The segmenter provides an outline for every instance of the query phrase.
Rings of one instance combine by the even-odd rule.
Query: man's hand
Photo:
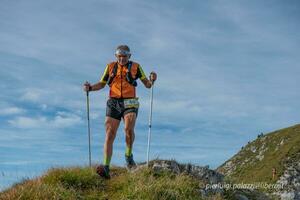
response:
[[[149,78],[152,83],[155,81],[156,81],[157,77],[157,74],[156,73],[152,71],[150,74]]]
[[[157,74],[156,73],[152,71],[149,76],[149,80],[146,78],[142,80],[142,81],[146,88],[151,88],[153,85],[157,78]]]
[[[87,91],[91,91],[91,84],[90,83],[86,81],[84,84],[83,89],[83,90],[87,92]]]

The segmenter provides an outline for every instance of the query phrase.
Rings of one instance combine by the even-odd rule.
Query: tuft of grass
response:
[[[181,174],[179,175],[172,174],[171,172],[164,171],[157,173],[147,168],[144,168],[135,173],[128,173],[113,180],[109,183],[108,188],[109,186],[110,196],[114,199],[144,199],[155,200],[159,199],[164,200],[188,199],[195,200],[200,199],[199,186],[199,181],[196,180],[189,176]]]
[[[88,167],[84,168],[74,167],[72,168],[68,168],[50,169],[46,174],[39,178],[32,180],[26,180],[22,182],[17,184],[9,189],[0,194],[0,199],[18,199],[22,200],[33,199],[61,199],[65,200],[82,199],[102,199],[103,194],[105,189],[105,184],[103,179],[100,179],[93,169]]]
[[[52,169],[48,171],[46,175],[42,177],[42,181],[46,184],[51,185],[61,186],[64,188],[69,189],[73,189],[79,191],[84,191],[94,189],[100,190],[104,190],[104,186],[105,186],[103,179],[100,179],[98,175],[96,174],[94,169],[90,168],[81,168],[77,167],[75,168],[70,168]]]
[[[53,186],[53,185],[44,184],[41,180],[42,179],[38,179],[34,180],[28,180],[18,184],[0,194],[0,199],[3,200],[13,200],[18,199],[18,200],[39,199],[60,199],[69,200],[76,199],[76,191],[72,190],[68,190],[62,187]]]
[[[39,178],[32,180],[26,180],[17,184],[4,192],[0,193],[0,199],[11,200],[15,199],[26,200],[47,199],[68,200],[79,199],[110,200],[155,200],[159,199],[164,200],[199,200],[201,199],[199,191],[199,181],[187,175],[182,174],[176,175],[167,171],[156,172],[146,167],[133,172],[128,172],[125,168],[117,167],[112,167],[111,172],[112,179],[108,180],[105,180],[101,178],[96,174],[95,169],[75,167],[71,168],[65,168],[51,169],[45,174]]]

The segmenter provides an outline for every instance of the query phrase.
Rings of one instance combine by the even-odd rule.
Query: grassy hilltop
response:
[[[26,180],[21,183],[17,184],[0,194],[0,199],[68,199],[72,200],[77,199],[97,199],[102,200],[109,199],[151,199],[155,200],[160,199],[190,199],[196,200],[201,198],[198,192],[199,182],[191,177],[186,175],[176,175],[176,176],[169,172],[155,173],[152,170],[145,168],[133,173],[128,172],[125,168],[113,167],[111,171],[112,178],[108,180],[101,179],[95,172],[95,169],[74,167],[76,168],[51,169],[46,174],[39,178],[32,180]]]

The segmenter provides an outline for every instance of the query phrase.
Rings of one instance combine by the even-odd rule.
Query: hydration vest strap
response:
[[[130,84],[136,87],[137,85],[136,79],[133,79],[131,72],[132,62],[133,61],[129,61],[127,66],[126,81]],[[111,76],[109,76],[107,83],[108,85],[112,85],[111,84],[117,73],[118,65],[117,61],[114,66],[113,71]]]
[[[127,67],[127,71],[128,70],[126,74],[126,78],[127,82],[134,86],[135,88],[137,85],[136,79],[133,79],[131,72],[132,63],[130,60]]]
[[[114,66],[113,71],[111,76],[109,76],[107,83],[109,86],[111,84],[117,73],[118,63],[116,62]]]

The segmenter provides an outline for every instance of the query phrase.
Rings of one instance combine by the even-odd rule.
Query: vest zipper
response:
[[[121,66],[121,98],[123,98],[122,93],[122,85],[123,75],[122,77],[123,70],[123,66]]]

